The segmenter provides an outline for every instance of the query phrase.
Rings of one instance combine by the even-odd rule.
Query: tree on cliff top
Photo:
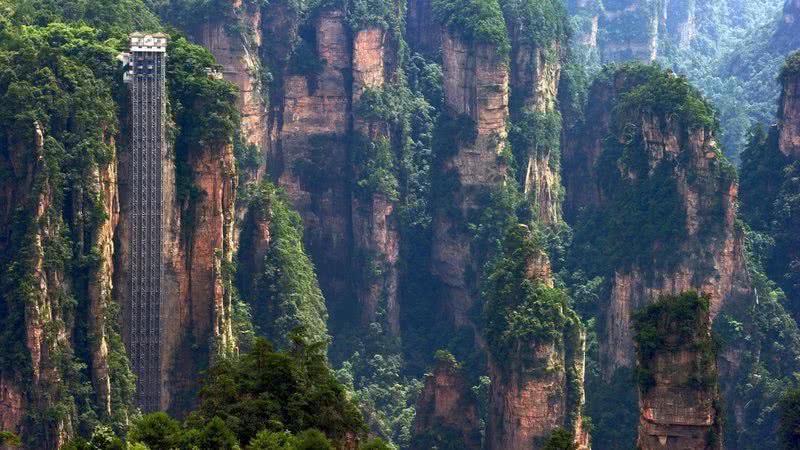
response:
[[[486,325],[486,336],[489,344],[499,360],[504,360],[516,347],[516,343],[520,341],[532,340],[544,343],[553,342],[563,344],[565,328],[581,327],[580,320],[570,307],[568,297],[563,290],[546,286],[546,280],[531,278],[531,264],[542,259],[544,252],[533,238],[528,228],[521,225],[509,227],[505,235],[502,252],[491,266],[483,294],[486,302],[484,313]]]
[[[510,44],[501,8],[497,0],[433,0],[433,10],[436,17],[443,25],[451,31],[458,34],[470,42],[492,45],[496,47],[500,57],[507,57],[510,48]]]

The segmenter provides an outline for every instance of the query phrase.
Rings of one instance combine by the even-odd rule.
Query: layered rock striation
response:
[[[636,332],[639,380],[639,395],[640,415],[638,437],[638,447],[644,450],[674,448],[705,450],[722,448],[720,399],[716,361],[715,343],[711,335],[711,323],[708,297],[689,292],[678,296],[662,297],[636,314]]]
[[[592,212],[581,215],[594,230],[585,230],[585,237],[608,254],[603,263],[610,286],[610,295],[606,304],[600,341],[602,371],[608,380],[617,368],[633,366],[634,360],[630,318],[632,313],[659,295],[695,290],[709,294],[711,317],[715,317],[726,303],[750,297],[752,291],[744,254],[744,236],[736,221],[737,182],[734,171],[721,155],[715,136],[711,111],[683,79],[657,69],[624,65],[621,69],[610,69],[592,89],[589,109],[596,102],[618,110],[613,114],[601,114],[581,131],[568,146],[565,166],[578,169],[567,177],[568,207],[574,217],[582,207]],[[661,102],[657,93],[660,88],[679,94],[679,103]],[[671,108],[692,103],[691,112],[682,116],[669,113]]]
[[[471,389],[463,369],[450,353],[442,352],[437,354],[436,363],[432,373],[426,374],[424,388],[417,401],[412,448],[421,450],[440,445],[449,445],[468,450],[481,450],[480,420],[477,399]]]
[[[508,115],[508,71],[506,57],[496,45],[468,41],[453,31],[445,31],[443,38],[442,51],[446,113],[452,122],[452,135],[444,137],[454,144],[447,155],[442,155],[437,168],[443,178],[452,181],[442,203],[447,209],[441,208],[435,213],[433,227],[432,272],[446,287],[446,308],[457,328],[469,324],[468,313],[475,302],[476,290],[475,280],[469,273],[478,273],[475,256],[472,252],[472,235],[464,226],[481,206],[481,200],[487,193],[501,184],[506,176],[507,163],[501,158],[507,136],[506,122]]]
[[[579,448],[588,448],[588,436],[583,428],[585,335],[580,320],[568,305],[566,294],[554,287],[547,256],[533,242],[527,227],[520,225],[508,232],[505,238],[503,254],[491,270],[486,295],[486,333],[489,351],[489,374],[492,381],[489,399],[486,438],[486,449],[518,449],[541,448],[556,429],[563,428],[572,433]],[[537,320],[519,320],[526,316]]]

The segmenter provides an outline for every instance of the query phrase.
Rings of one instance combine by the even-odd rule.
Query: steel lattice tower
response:
[[[166,111],[165,89],[166,35],[134,33],[130,37],[130,54],[125,56],[130,68],[125,77],[130,86],[132,139],[131,146],[131,204],[130,265],[130,328],[128,349],[133,370],[137,377],[138,406],[145,412],[160,410],[160,355],[162,256],[163,216],[162,170],[165,153],[165,129],[164,122]]]

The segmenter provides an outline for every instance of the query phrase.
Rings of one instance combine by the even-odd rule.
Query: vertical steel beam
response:
[[[166,36],[135,33],[130,36],[130,83],[132,116],[131,175],[130,309],[131,313],[129,352],[133,370],[137,377],[137,398],[139,406],[145,413],[161,409],[160,398],[161,385],[160,374],[161,299],[163,223],[163,159],[165,155],[165,128],[164,123],[166,111],[165,90]]]

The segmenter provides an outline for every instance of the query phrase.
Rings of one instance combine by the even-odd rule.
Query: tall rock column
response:
[[[408,5],[406,23],[406,36],[410,46],[413,50],[429,57],[433,57],[437,55],[441,48],[442,38],[442,29],[438,20],[434,17],[432,5],[433,0],[409,0]]]
[[[570,140],[584,143],[578,147],[568,144],[570,162],[564,166],[583,168],[586,178],[571,178],[568,187],[576,186],[568,206],[586,210],[584,218],[591,228],[579,229],[577,240],[596,247],[606,256],[600,260],[604,266],[598,274],[609,279],[610,297],[605,307],[600,342],[601,365],[605,379],[610,379],[617,368],[634,366],[634,354],[630,318],[632,313],[659,295],[696,290],[710,295],[712,320],[727,302],[750,297],[752,291],[744,254],[744,236],[736,221],[737,184],[734,170],[721,154],[715,136],[713,112],[686,80],[651,67],[632,65],[610,70],[593,86],[589,109],[616,110],[615,114],[602,113],[571,136]],[[672,100],[658,97],[658,89],[676,95]],[[689,103],[697,106],[690,111],[682,108]]]
[[[636,314],[636,335],[638,359],[640,410],[638,448],[645,450],[660,450],[670,448],[701,450],[722,449],[718,383],[715,346],[711,333],[710,299],[693,292],[689,292],[676,296],[662,297]]]
[[[187,162],[193,177],[193,187],[196,197],[181,199],[176,197],[174,179],[168,175],[173,161],[167,160],[165,174],[164,203],[171,206],[165,215],[165,269],[163,285],[162,322],[170,325],[162,328],[162,407],[178,415],[189,410],[199,385],[196,377],[187,377],[186,373],[200,373],[218,356],[235,352],[236,344],[233,338],[231,292],[224,286],[222,264],[232,262],[236,175],[231,143],[199,148]]]
[[[241,120],[241,136],[243,144],[255,147],[260,158],[256,167],[248,167],[248,178],[253,182],[259,182],[265,169],[268,130],[267,121],[267,109],[265,69],[260,60],[262,33],[262,13],[261,6],[241,0],[229,0],[230,4],[220,10],[217,15],[194,30],[187,30],[196,42],[208,49],[222,67],[223,78],[239,87],[239,108]],[[243,217],[243,212],[239,211],[239,216]]]
[[[378,320],[382,313],[392,335],[400,336],[398,293],[399,271],[397,265],[399,257],[399,238],[396,218],[393,214],[397,195],[395,186],[376,187],[376,186],[356,186],[352,198],[353,262],[357,277],[355,288],[360,307],[362,322],[367,325]],[[359,103],[365,93],[374,97],[381,94],[386,82],[391,81],[391,75],[387,69],[391,66],[388,53],[392,51],[389,33],[377,26],[355,32],[353,43],[353,83],[352,87],[354,111],[353,134],[351,141],[351,159],[354,166],[352,170],[369,178],[370,167],[387,158],[391,160],[393,142],[391,125],[380,118],[372,117],[367,110],[369,102]]]
[[[413,441],[411,447],[416,450],[427,450],[433,447],[449,445],[468,450],[481,450],[480,423],[477,398],[471,390],[463,369],[451,354],[439,351],[436,355],[436,363],[432,373],[426,374],[424,388],[417,402]]]
[[[305,228],[305,242],[315,265],[320,268],[320,285],[334,313],[350,295],[350,265],[352,242],[352,215],[350,204],[349,164],[346,139],[350,130],[351,86],[348,82],[352,72],[351,42],[344,12],[340,10],[327,10],[319,13],[314,25],[314,56],[322,65],[306,73],[289,70],[283,77],[282,95],[280,115],[272,132],[272,141],[267,163],[270,172],[276,181],[286,192],[294,208],[301,214]],[[269,27],[280,27],[280,23],[269,22]]]
[[[511,89],[510,114],[512,125],[509,135],[509,139],[520,169],[524,192],[530,197],[536,219],[550,226],[561,221],[561,195],[560,156],[561,116],[558,110],[557,101],[561,72],[562,46],[567,45],[567,12],[560,1],[550,0],[532,2],[522,1],[506,1],[503,5],[506,24],[512,45],[510,63],[510,85]],[[538,20],[545,20],[546,24],[539,24]]]
[[[505,56],[495,45],[466,40],[452,30],[444,32],[442,53],[445,90],[446,113],[459,129],[454,133],[464,138],[454,142],[456,135],[444,137],[454,143],[453,154],[441,156],[441,176],[453,180],[450,192],[445,192],[444,206],[435,213],[433,228],[432,272],[446,287],[446,309],[457,327],[469,324],[468,315],[477,295],[474,277],[478,268],[472,250],[472,235],[465,227],[469,217],[480,207],[480,195],[500,185],[505,179],[506,165],[501,157],[507,136],[506,121],[508,114],[508,67]]]
[[[658,54],[659,25],[662,21],[663,7],[657,0],[624,0],[619,2],[605,2],[600,17],[599,30],[599,45],[602,62],[609,62],[630,60],[645,61],[654,61]]]
[[[800,52],[796,52],[788,59],[781,74],[781,79],[783,87],[779,109],[779,149],[785,155],[795,160],[800,160]],[[798,19],[800,22],[800,5],[798,5]]]
[[[588,448],[588,437],[582,426],[585,335],[580,319],[568,305],[568,299],[564,292],[554,288],[547,255],[533,242],[529,229],[522,224],[515,229],[510,230],[504,240],[502,256],[491,270],[486,295],[486,334],[489,351],[489,373],[492,380],[487,421],[486,448],[492,450],[517,450],[542,448],[548,437],[558,428],[563,428],[573,433],[580,448]],[[538,318],[522,324],[515,319],[526,316]]]

